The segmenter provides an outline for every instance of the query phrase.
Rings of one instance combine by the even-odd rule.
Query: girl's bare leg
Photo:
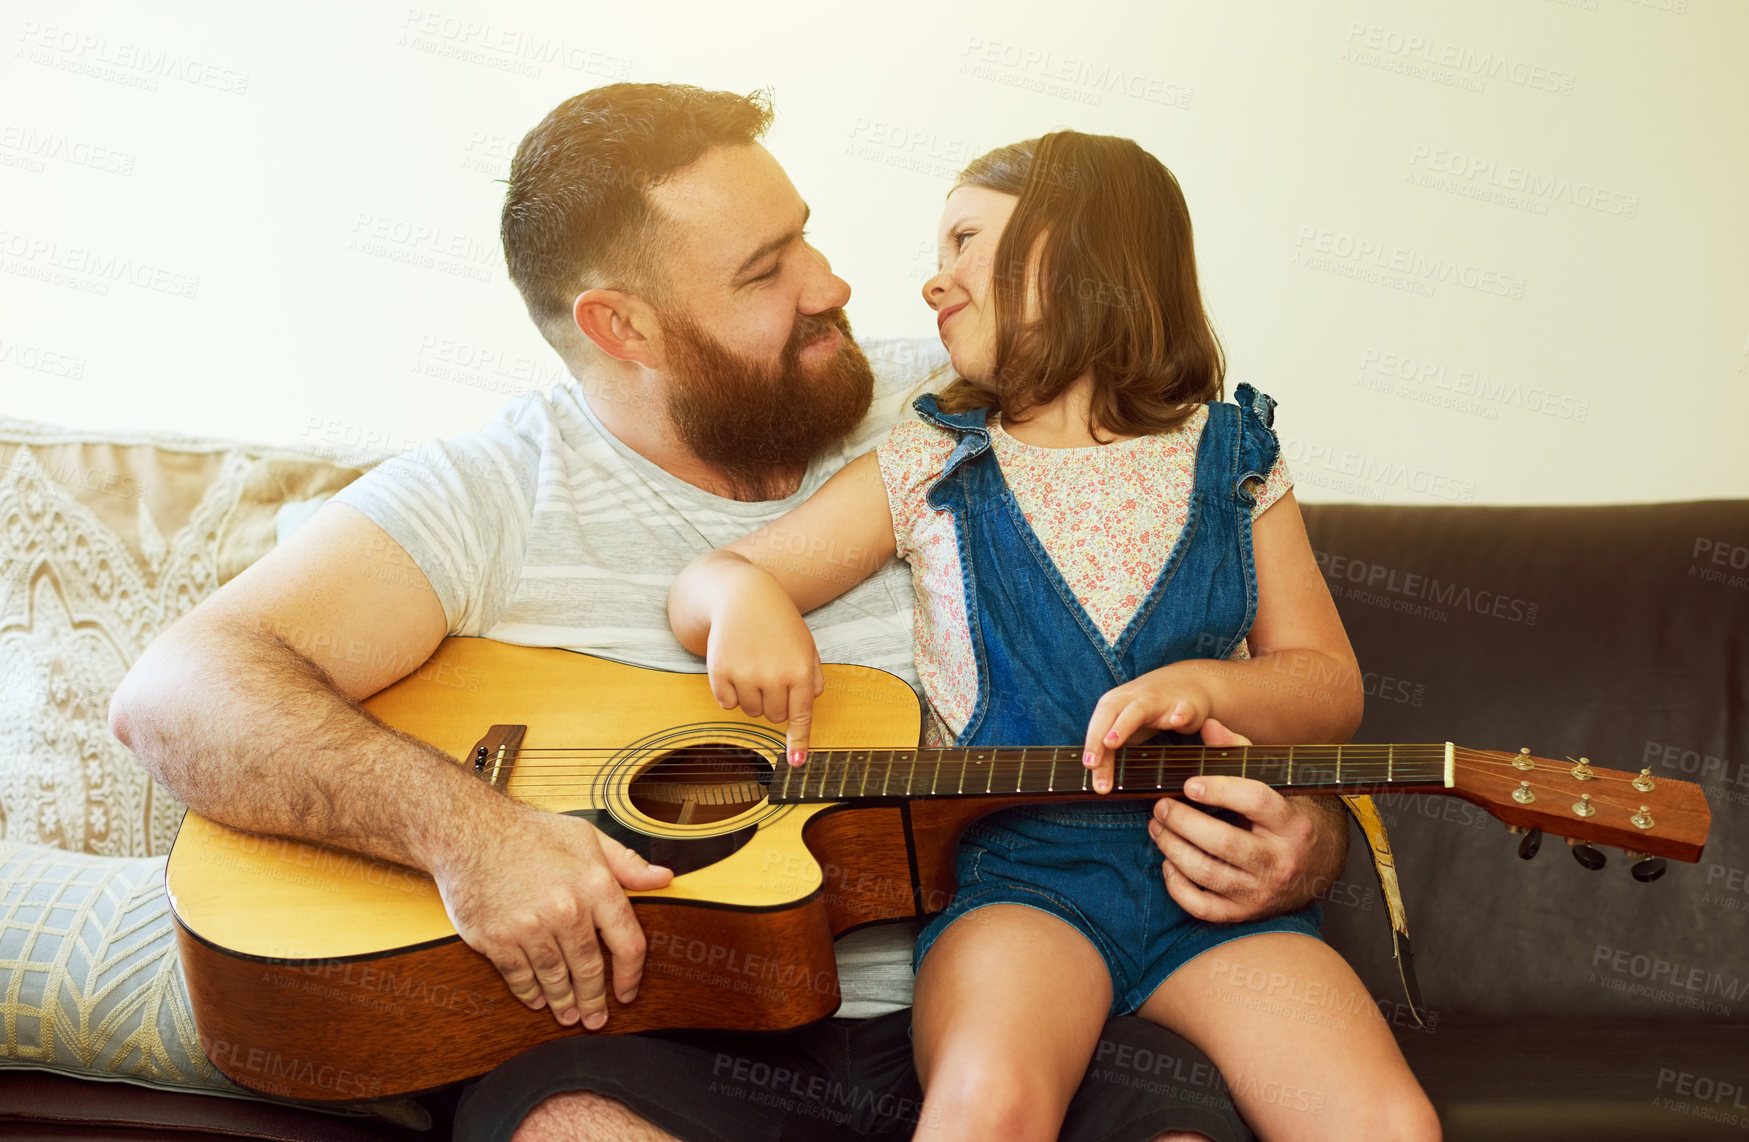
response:
[[[1427,1142],[1442,1137],[1436,1114],[1407,1065],[1371,996],[1343,958],[1326,944],[1303,934],[1271,932],[1242,937],[1204,952],[1167,978],[1138,1013],[1176,1032],[1200,1047],[1223,1073],[1240,1113],[1265,1142],[1311,1142],[1367,1139],[1376,1142]]]
[[[917,1071],[925,1096],[915,1142],[1002,1139],[1006,1142],[1052,1142],[1095,1049],[1111,1003],[1111,981],[1103,960],[1088,939],[1058,917],[1021,904],[986,905],[958,919],[940,935],[924,960],[916,980],[913,1032]]]

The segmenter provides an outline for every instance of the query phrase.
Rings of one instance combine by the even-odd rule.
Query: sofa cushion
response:
[[[1745,1138],[1749,1124],[1749,1023],[1741,1020],[1707,1024],[1665,1019],[1575,1019],[1558,1021],[1502,1020],[1479,1024],[1441,1025],[1433,1034],[1399,1028],[1396,1036],[1409,1064],[1439,1113],[1445,1142],[1549,1142],[1566,1139],[1684,1142]]]
[[[373,1119],[337,1119],[331,1115],[268,1103],[142,1090],[129,1084],[82,1081],[43,1072],[0,1072],[0,1135],[22,1142],[52,1139],[84,1139],[108,1142],[209,1142],[214,1139],[253,1139],[262,1142],[417,1142],[426,1136]]]
[[[258,1099],[223,1076],[206,1057],[196,1031],[176,949],[175,932],[164,887],[164,857],[121,859],[70,853],[45,846],[0,842],[0,1066],[50,1069],[65,1075],[126,1080],[140,1085]],[[388,1118],[421,1129],[430,1121],[422,1108],[405,1099],[332,1109]]]
[[[326,457],[191,440],[94,440],[82,434],[0,419],[0,838],[113,856],[143,856],[167,852],[183,807],[139,767],[107,730],[107,703],[129,666],[160,631],[274,545],[274,514],[282,502],[330,494],[361,474],[369,455]]]

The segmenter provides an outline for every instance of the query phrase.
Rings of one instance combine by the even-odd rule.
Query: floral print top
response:
[[[1102,446],[1054,448],[1026,444],[1003,431],[994,413],[990,419],[992,446],[1003,475],[1024,516],[1070,589],[1107,640],[1114,642],[1156,582],[1187,520],[1198,446],[1207,417],[1207,406],[1199,408],[1177,429]],[[876,451],[892,514],[898,555],[911,565],[915,592],[914,631],[917,670],[930,709],[924,743],[948,746],[969,720],[977,699],[977,673],[966,611],[954,524],[950,513],[933,509],[926,499],[956,441],[952,434],[921,421],[906,421]],[[1254,520],[1293,485],[1281,456],[1255,494]],[[1246,657],[1243,643],[1233,657]]]

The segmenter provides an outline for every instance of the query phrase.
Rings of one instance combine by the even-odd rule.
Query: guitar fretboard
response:
[[[821,750],[811,752],[805,767],[783,767],[771,776],[770,801],[781,803],[832,802],[870,799],[1011,796],[1059,797],[1093,793],[1092,772],[1083,766],[1080,746],[882,750]],[[1172,794],[1181,791],[1186,780],[1196,776],[1227,775],[1250,778],[1283,790],[1362,792],[1447,785],[1452,747],[1448,743],[1375,745],[1130,746],[1117,752],[1112,795]]]

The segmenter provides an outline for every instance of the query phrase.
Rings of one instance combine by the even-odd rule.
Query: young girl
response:
[[[948,198],[939,235],[942,269],[923,287],[958,379],[875,451],[853,462],[786,518],[689,566],[669,596],[675,634],[705,660],[718,701],[789,725],[791,764],[803,761],[819,662],[801,614],[839,595],[897,553],[914,567],[917,667],[929,706],[925,745],[1060,745],[1082,739],[1096,789],[1109,791],[1114,749],[1152,734],[1241,733],[1261,742],[1346,741],[1360,721],[1355,659],[1316,565],[1278,453],[1271,400],[1240,384],[1235,405],[1222,402],[1224,364],[1200,301],[1188,213],[1173,175],[1130,140],[1063,132],[996,150],[972,163]],[[1127,802],[1009,810],[980,820],[961,839],[957,896],[918,938],[913,1047],[926,1099],[917,1138],[1053,1139],[1108,1016],[1134,1012],[1183,1034],[1213,1058],[1245,1119],[1266,1139],[1436,1139],[1436,1119],[1360,981],[1318,935],[1318,908],[1228,924],[1197,919],[1178,904],[1207,898],[1173,863],[1182,862],[1217,893],[1237,834],[1181,804]],[[820,556],[796,558],[790,541],[799,531]],[[868,557],[850,568],[830,557],[859,548]]]

